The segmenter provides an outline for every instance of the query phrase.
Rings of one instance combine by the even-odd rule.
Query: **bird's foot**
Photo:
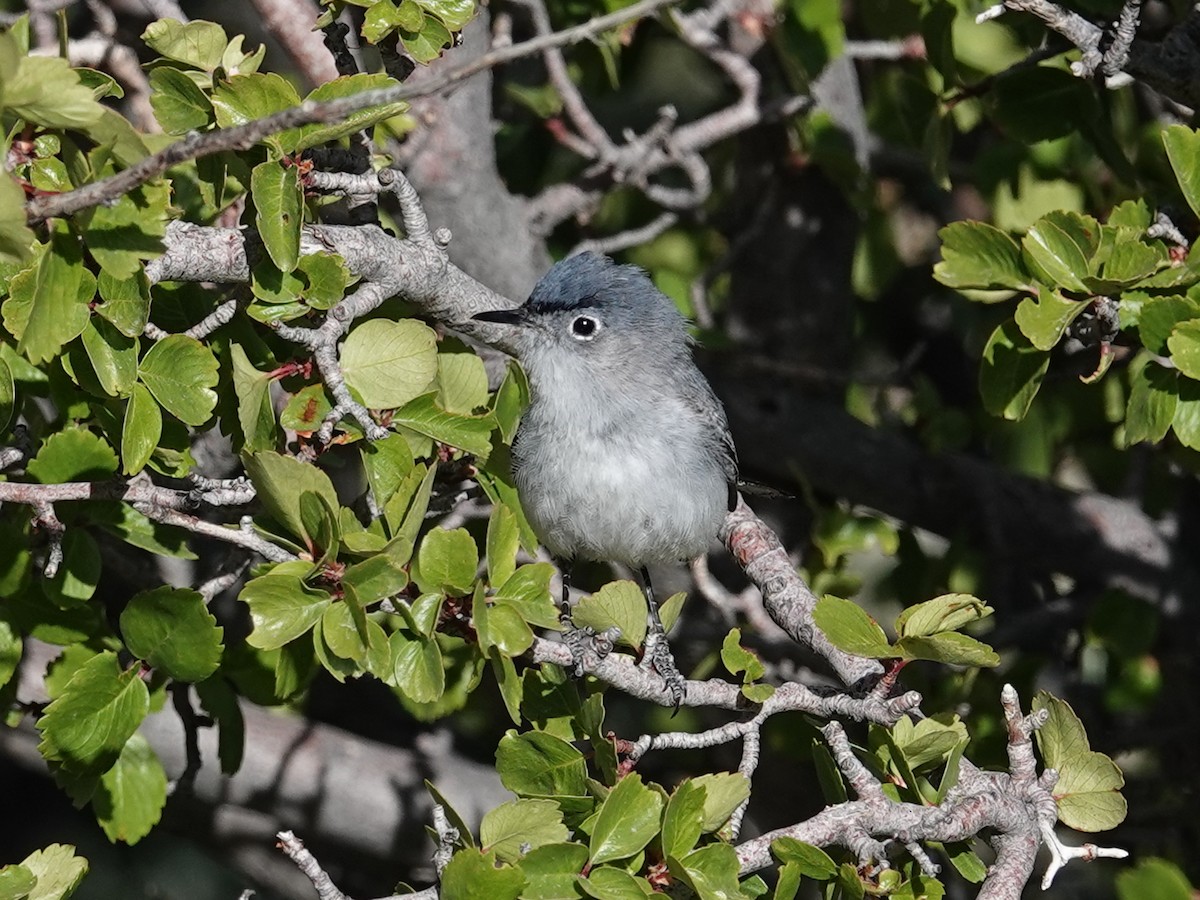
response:
[[[678,712],[686,693],[686,682],[676,664],[665,634],[652,628],[647,635],[643,665],[649,664],[665,682],[665,689],[670,694],[673,705],[673,715]]]
[[[589,627],[576,627],[571,618],[569,605],[564,601],[560,613],[559,619],[562,629],[563,639],[571,653],[573,665],[572,671],[576,678],[581,678],[586,672],[585,659],[590,653],[593,660],[601,661],[614,649],[615,643],[620,636],[620,630],[613,626],[600,633]]]

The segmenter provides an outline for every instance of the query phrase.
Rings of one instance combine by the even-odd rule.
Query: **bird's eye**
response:
[[[571,324],[571,333],[576,339],[584,341],[589,341],[594,338],[600,327],[599,322],[591,316],[582,315],[575,318]]]

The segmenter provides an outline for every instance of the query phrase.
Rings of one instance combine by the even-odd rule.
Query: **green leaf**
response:
[[[426,64],[440,57],[443,48],[451,44],[453,39],[448,29],[437,18],[426,16],[419,32],[399,31],[400,39],[405,49],[417,63]]]
[[[473,538],[464,528],[454,530],[434,529],[425,536],[418,550],[412,577],[423,592],[446,592],[460,596],[469,594],[475,582],[475,573],[478,566],[478,549]]]
[[[1180,322],[1200,317],[1200,302],[1190,297],[1176,296],[1152,297],[1141,305],[1137,321],[1139,338],[1147,350],[1158,355],[1166,355],[1168,351],[1168,341],[1175,328]]]
[[[59,606],[65,608],[85,602],[92,597],[99,582],[102,566],[100,551],[96,541],[85,531],[79,528],[72,528],[62,537],[63,559],[53,579],[44,579],[41,583],[42,590],[46,597]]]
[[[420,703],[428,703],[438,700],[445,691],[445,674],[442,654],[436,639],[423,636],[409,636],[403,629],[392,633],[389,642],[391,651],[394,683],[410,700]]]
[[[813,615],[814,622],[834,645],[845,652],[870,658],[890,658],[899,656],[899,651],[890,645],[884,632],[877,623],[852,601],[827,595],[817,602]]]
[[[901,637],[933,635],[942,632],[957,630],[968,624],[990,616],[995,611],[984,602],[969,594],[956,593],[942,595],[934,599],[906,608],[896,620],[896,633]]]
[[[460,30],[475,17],[476,5],[474,0],[415,0],[415,4],[442,21],[449,30],[456,31]]]
[[[92,802],[99,823],[110,841],[120,841],[132,845],[147,835],[158,822],[167,797],[167,777],[160,760],[144,737],[134,733],[126,743],[113,767],[102,775]]]
[[[163,18],[149,24],[141,36],[148,47],[166,58],[210,73],[220,65],[229,41],[222,27],[210,21],[196,20],[184,23],[172,18]]]
[[[251,189],[256,211],[255,221],[257,230],[272,261],[281,272],[290,273],[296,268],[299,258],[300,235],[303,222],[303,194],[296,166],[278,161],[269,160],[254,167],[251,173]]]
[[[221,663],[223,630],[208,611],[202,596],[194,590],[164,586],[135,595],[120,615],[120,628],[126,644],[131,653],[175,679],[188,682],[202,681],[214,673]]]
[[[181,135],[191,131],[204,129],[213,119],[213,108],[211,102],[190,77],[178,69],[168,66],[160,66],[152,69],[149,74],[151,92],[149,100],[156,118],[166,133]]]
[[[418,396],[393,413],[392,422],[474,455],[482,461],[486,459],[491,449],[490,435],[496,424],[491,414],[471,416],[450,413],[437,406],[435,393]]]
[[[296,144],[296,151],[311,148],[369,128],[377,123],[401,114],[408,109],[409,104],[403,100],[388,104],[373,106],[354,112],[332,124],[316,124],[304,126],[300,129],[300,137]],[[399,82],[383,74],[359,74],[340,77],[319,86],[308,95],[307,101],[321,102],[354,95],[369,90],[398,86]],[[376,8],[384,8],[388,4],[376,3],[367,13],[368,20]]]
[[[522,412],[529,402],[529,390],[526,377],[519,364],[515,361],[510,361],[503,380],[495,393],[492,405],[493,413],[498,424],[504,441],[510,444],[516,432]]]
[[[644,785],[639,774],[631,773],[623,778],[609,793],[600,807],[589,842],[590,858],[593,865],[629,857],[643,849],[658,832],[663,806],[663,799],[659,793]]]
[[[497,590],[494,598],[497,605],[509,605],[518,612],[524,621],[532,625],[553,629],[559,629],[558,611],[550,592],[550,581],[553,575],[553,566],[548,563],[535,563],[522,566]]]
[[[748,779],[740,773],[716,773],[703,775],[693,779],[694,783],[705,790],[702,827],[705,833],[717,831],[750,795],[750,784]]]
[[[757,655],[741,646],[740,642],[741,632],[739,628],[734,628],[726,636],[722,644],[721,655],[722,662],[730,673],[735,675],[744,673],[743,682],[750,683],[764,676],[765,669]]]
[[[516,554],[519,549],[520,533],[516,517],[510,508],[503,504],[495,504],[490,515],[486,536],[486,553],[489,582],[493,585],[502,585],[516,572]]]
[[[277,428],[274,409],[270,394],[271,375],[260,372],[253,367],[241,346],[234,342],[230,347],[233,371],[233,383],[238,402],[237,414],[244,440],[243,449],[251,453],[274,450],[277,438]]]
[[[96,278],[84,267],[80,245],[63,220],[52,220],[50,242],[34,266],[13,278],[9,286],[10,296],[3,306],[4,325],[19,340],[17,350],[35,365],[46,362],[58,355],[64,345],[82,333],[89,319],[88,305],[95,295]]]
[[[1087,292],[1083,279],[1088,275],[1088,260],[1070,234],[1053,221],[1043,218],[1031,226],[1022,241],[1023,258],[1039,283],[1072,291]]]
[[[33,852],[20,863],[36,878],[37,885],[29,895],[29,900],[64,900],[72,895],[88,871],[88,860],[75,854],[75,847],[71,845],[51,844],[43,849]]]
[[[162,438],[162,412],[144,384],[133,384],[133,393],[125,408],[125,423],[121,428],[121,470],[127,475],[136,475],[143,469],[158,445],[158,438]]]
[[[1171,165],[1184,197],[1194,213],[1200,216],[1200,133],[1184,125],[1171,125],[1162,132],[1162,139]]]
[[[521,894],[522,900],[578,900],[579,895],[575,885],[578,873],[582,871],[587,862],[587,848],[580,844],[572,843],[546,844],[533,849],[520,861],[520,868],[526,878],[526,885]]]
[[[1120,770],[1109,757],[1095,750],[1067,760],[1059,771],[1059,779],[1054,789],[1054,795],[1058,805],[1059,818],[1069,827],[1079,831],[1090,832],[1108,831],[1124,821],[1127,811],[1126,799],[1118,792],[1125,782]]]
[[[586,877],[581,875],[576,880],[579,888],[594,900],[645,900],[652,895],[647,882],[643,879],[636,878],[624,869],[613,866],[601,866],[590,869]]]
[[[296,106],[301,102],[295,88],[286,80],[276,73],[256,74],[235,75],[218,84],[211,97],[217,123],[223,129],[247,123]],[[290,129],[263,140],[280,152],[293,152],[299,135],[299,129]]]
[[[956,632],[945,632],[928,636],[910,636],[899,638],[896,643],[896,648],[900,650],[905,658],[930,660],[946,664],[982,667],[993,667],[999,665],[1000,658],[991,647],[967,635]]]
[[[196,693],[204,712],[215,720],[218,730],[218,757],[222,774],[232,775],[238,771],[242,761],[245,739],[244,718],[238,700],[238,695],[226,679],[218,676],[210,678],[196,685]]]
[[[485,853],[473,848],[465,848],[455,853],[442,874],[439,895],[444,900],[516,900],[525,884],[525,879],[519,869],[498,860],[494,852]]]
[[[1039,389],[1049,365],[1049,355],[1037,350],[1021,332],[1013,319],[997,327],[990,337],[984,349],[979,379],[980,391],[988,413],[1015,421],[1023,420]]]
[[[346,287],[351,282],[351,274],[344,259],[336,254],[322,251],[301,256],[298,262],[297,271],[302,274],[307,283],[302,292],[305,302],[310,308],[329,309],[344,297]]]
[[[1035,732],[1037,743],[1047,767],[1059,769],[1073,759],[1082,757],[1090,751],[1090,745],[1082,723],[1068,703],[1040,690],[1035,696],[1032,703],[1032,711],[1049,710],[1049,716],[1045,724]]]
[[[1200,450],[1200,383],[1189,379],[1178,379],[1176,383],[1177,397],[1172,424],[1176,436],[1183,445],[1194,450]]]
[[[369,605],[385,598],[394,596],[408,585],[408,574],[404,568],[412,554],[412,542],[405,536],[400,536],[387,543],[380,552],[361,562],[347,567],[341,580],[351,585],[362,602]]]
[[[569,831],[563,823],[563,814],[557,803],[552,800],[518,799],[503,804],[491,810],[485,814],[480,825],[480,844],[484,851],[493,851],[500,860],[514,863],[532,849],[545,845],[565,842],[569,836]]]
[[[320,627],[325,644],[332,653],[341,659],[350,660],[361,666],[365,665],[368,647],[369,635],[365,640],[356,625],[354,612],[350,603],[342,602],[327,606],[322,616]],[[387,641],[386,634],[381,630],[381,639]]]
[[[1050,350],[1060,341],[1069,326],[1089,305],[1087,301],[1076,301],[1065,297],[1058,291],[1040,285],[1038,298],[1026,297],[1019,303],[1014,320],[1021,331],[1038,350]]]
[[[594,594],[581,600],[572,611],[572,620],[577,627],[589,627],[600,633],[614,625],[621,630],[618,642],[636,649],[641,647],[645,639],[648,610],[645,596],[639,587],[631,581],[620,581],[607,584]]]
[[[29,869],[21,865],[11,864],[0,867],[0,900],[24,900],[33,890],[37,883],[37,879]]]
[[[44,484],[59,483],[88,480],[103,480],[116,473],[118,465],[116,454],[103,438],[85,429],[75,427],[56,432],[47,438],[27,467],[28,474]]]
[[[21,633],[6,613],[0,610],[0,689],[9,684],[21,661],[23,648],[23,641]]]
[[[382,510],[386,506],[413,468],[413,457],[407,441],[401,435],[392,434],[380,441],[364,441],[359,445],[366,473],[377,508]]]
[[[266,650],[279,648],[309,631],[319,620],[332,600],[328,593],[308,588],[299,577],[292,575],[266,575],[247,582],[238,598],[249,605],[254,628],[246,640],[251,646]]]
[[[90,317],[82,335],[82,342],[101,387],[111,396],[128,397],[136,381],[138,362],[137,357],[138,341],[125,335],[103,317]]]
[[[1012,237],[985,222],[961,221],[950,224],[939,231],[942,260],[934,266],[934,278],[949,287],[960,289],[1027,289],[1031,280],[1022,263],[1020,249]]]
[[[343,345],[341,355],[342,368],[348,385],[358,393],[365,406],[374,409],[389,409],[402,406],[415,398],[428,388],[437,372],[436,337],[432,329],[418,321],[410,319],[395,321],[374,318],[352,329]]]
[[[244,457],[245,469],[268,515],[285,528],[295,537],[304,538],[306,534],[300,508],[300,496],[307,490],[320,495],[334,511],[340,507],[332,482],[319,467],[285,455],[265,452]]]
[[[115,652],[105,651],[94,656],[75,671],[61,694],[51,702],[36,724],[43,737],[38,750],[47,761],[55,764],[72,779],[99,775],[113,766],[126,742],[133,734],[148,712],[150,696],[137,668],[121,671]],[[90,789],[85,796],[74,796],[81,801],[90,796]]]
[[[26,224],[24,205],[25,197],[23,191],[9,176],[0,176],[0,262],[20,265],[28,261],[31,255],[31,248],[35,239],[34,233]]]
[[[67,60],[56,56],[20,57],[16,72],[5,80],[3,102],[6,111],[30,122],[50,128],[80,128],[97,123],[104,114],[104,107],[97,102],[90,88],[80,82],[78,73],[72,70]]]
[[[910,717],[904,715],[891,730],[892,743],[902,755],[910,770],[913,771],[943,762],[959,744],[964,744],[970,739],[965,726],[955,715],[949,723],[932,718],[922,719],[914,723]]]
[[[139,377],[162,407],[186,424],[196,426],[204,425],[211,417],[218,396],[213,389],[218,384],[218,364],[210,349],[193,338],[180,334],[173,334],[155,343],[144,355],[139,366]]]
[[[499,743],[496,753],[496,770],[504,787],[521,797],[581,797],[587,794],[587,770],[582,753],[567,742],[546,732],[531,732],[520,734],[509,730]]]
[[[489,606],[482,600],[473,607],[475,614],[475,625],[478,633],[480,645],[483,649],[495,648],[506,657],[515,657],[525,652],[532,644],[534,635],[532,631],[518,610],[511,605],[500,603]]]
[[[816,846],[788,837],[781,837],[771,842],[771,852],[780,862],[796,865],[804,876],[820,880],[825,880],[833,877],[837,872],[837,866],[825,852]]]
[[[447,411],[453,413],[471,414],[474,410],[488,406],[488,380],[482,359],[477,354],[466,352],[459,353],[441,352],[437,354],[437,366],[438,404]]]
[[[1141,860],[1133,869],[1126,869],[1117,876],[1116,887],[1119,900],[1193,900],[1194,892],[1188,879],[1178,866],[1164,859],[1149,858]]]
[[[732,846],[727,844],[712,844],[692,852],[681,860],[667,859],[671,872],[692,888],[700,900],[740,900],[742,895],[738,881],[739,866],[736,852]]]
[[[672,794],[667,803],[663,819],[661,841],[664,856],[681,857],[693,849],[703,831],[704,813],[706,802],[706,789],[692,778],[680,784]]]
[[[87,214],[84,234],[89,250],[104,271],[119,279],[135,278],[142,268],[142,262],[162,254],[170,197],[170,185],[164,180],[145,183],[123,195],[112,204],[101,204]]]
[[[776,884],[771,900],[795,900],[803,876],[799,867],[794,863],[784,863],[779,867]]]
[[[1167,344],[1172,360],[1180,371],[1189,378],[1200,380],[1200,317],[1177,323],[1167,340]]]
[[[102,270],[98,278],[97,287],[101,298],[104,302],[97,305],[96,311],[127,337],[136,338],[142,334],[148,318],[150,295],[148,279],[143,271],[131,278],[120,280]]]
[[[1128,446],[1143,441],[1158,442],[1164,438],[1172,423],[1178,399],[1177,374],[1151,361],[1147,361],[1140,367],[1132,369],[1131,388],[1125,422],[1125,441]]]

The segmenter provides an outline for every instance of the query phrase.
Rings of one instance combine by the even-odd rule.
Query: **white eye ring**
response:
[[[573,319],[570,326],[570,330],[571,336],[577,340],[586,342],[594,339],[599,332],[601,327],[600,321],[593,316],[587,315],[580,315]]]

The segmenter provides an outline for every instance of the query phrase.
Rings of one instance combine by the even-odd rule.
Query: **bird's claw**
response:
[[[668,644],[665,634],[655,632],[653,628],[647,637],[646,656],[653,668],[665,683],[665,690],[671,695],[674,716],[678,712],[686,695],[686,681],[678,669]]]

